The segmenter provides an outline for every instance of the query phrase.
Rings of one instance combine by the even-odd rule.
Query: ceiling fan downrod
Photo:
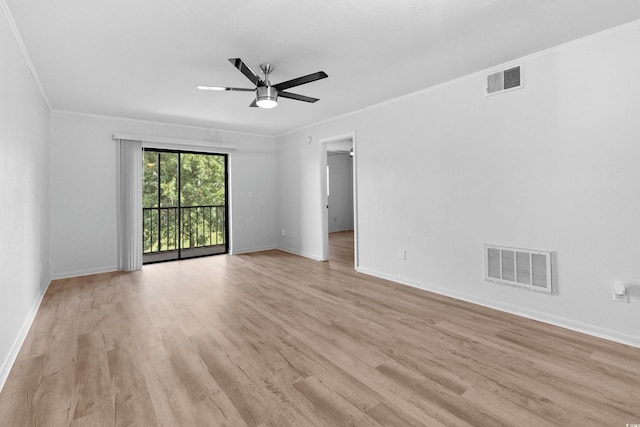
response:
[[[265,63],[260,65],[261,70],[264,74],[264,81],[266,85],[267,86],[271,86],[269,80],[269,74],[273,71],[274,67],[269,63]]]
[[[264,82],[265,86],[258,86],[256,89],[256,102],[259,107],[268,109],[277,106],[278,90],[274,87],[272,87],[269,81],[269,75],[273,70],[273,65],[266,63],[260,65],[260,69],[264,72]]]

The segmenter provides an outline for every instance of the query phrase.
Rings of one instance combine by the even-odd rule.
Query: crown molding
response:
[[[7,4],[6,0],[0,0],[0,6],[12,32],[29,70],[49,111],[51,112],[52,108],[48,97],[45,91],[41,81],[35,68],[21,36],[14,18]]]

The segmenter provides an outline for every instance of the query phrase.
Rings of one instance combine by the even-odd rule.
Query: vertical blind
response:
[[[118,270],[127,271],[142,269],[142,245],[142,142],[124,139],[117,139],[117,179],[118,243]]]

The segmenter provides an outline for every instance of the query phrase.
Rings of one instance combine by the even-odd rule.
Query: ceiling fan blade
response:
[[[310,103],[314,103],[318,101],[319,99],[306,96],[288,92],[280,91],[279,93],[278,91],[278,96],[283,98],[287,98],[295,100],[308,102]]]
[[[197,89],[201,90],[218,91],[233,91],[252,92],[256,89],[240,88],[231,87],[211,86],[203,85],[199,85],[198,84]]]
[[[258,107],[257,105],[257,101],[255,98],[252,103],[251,102],[250,107]]]
[[[254,85],[259,86],[265,86],[265,84],[261,78],[257,76],[253,70],[248,66],[239,58],[228,58],[229,62],[246,76],[250,80],[251,80]]]
[[[318,72],[314,73],[301,77],[290,80],[273,85],[279,92],[293,87],[305,84],[328,77],[328,76],[323,70]]]

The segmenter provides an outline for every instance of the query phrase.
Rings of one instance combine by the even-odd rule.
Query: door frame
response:
[[[147,256],[147,261],[144,260],[145,254],[142,255],[144,265],[162,262],[185,260],[193,258],[218,255],[230,253],[230,234],[231,236],[230,223],[231,210],[230,201],[230,177],[229,170],[230,158],[229,153],[209,151],[200,151],[188,150],[177,148],[156,148],[153,146],[145,146],[143,143],[142,152],[143,159],[145,151],[155,152],[159,155],[162,153],[173,154],[177,154],[177,199],[177,249],[168,251],[153,252],[146,255],[157,255],[155,257]],[[194,252],[194,248],[186,249],[182,248],[182,216],[181,211],[182,207],[181,186],[181,155],[188,154],[214,156],[218,156],[224,158],[224,183],[225,187],[224,226],[225,230],[224,237],[225,240],[223,252],[197,254],[183,257],[183,250]],[[168,254],[174,252],[178,253],[176,258]],[[160,166],[160,157],[158,156],[159,168]],[[166,252],[167,256],[161,256]],[[160,173],[157,179],[160,180]]]
[[[356,131],[346,133],[320,139],[321,151],[320,171],[321,193],[320,205],[322,222],[322,261],[329,261],[329,225],[328,208],[327,185],[327,169],[328,161],[327,157],[328,153],[327,144],[333,142],[341,141],[350,139],[352,141],[353,153],[353,177],[352,181],[353,185],[353,190],[354,244],[354,269],[358,269],[359,265],[358,222],[358,190],[357,180],[358,176],[357,169],[357,161],[358,157]]]

